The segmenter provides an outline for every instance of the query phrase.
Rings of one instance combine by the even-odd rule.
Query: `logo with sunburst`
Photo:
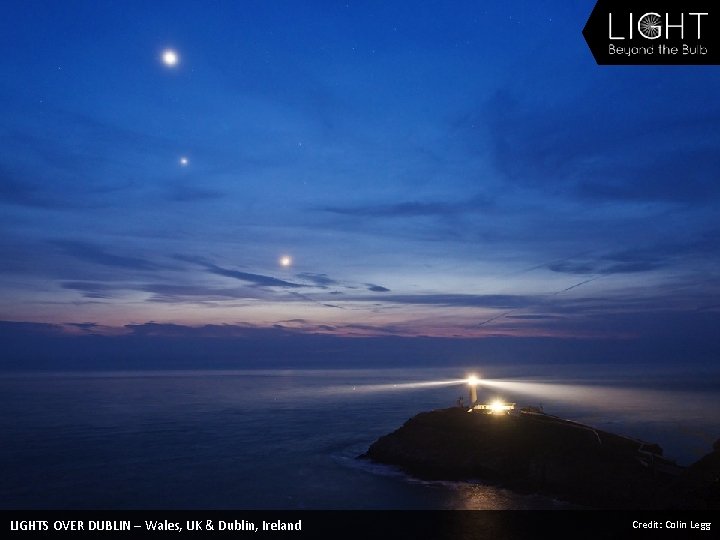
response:
[[[652,13],[646,13],[638,22],[639,32],[647,39],[656,39],[661,36],[662,28],[660,24],[661,20],[658,14]]]
[[[598,65],[720,65],[720,2],[704,0],[631,0],[595,0],[596,4],[589,17],[582,33],[595,60]]]

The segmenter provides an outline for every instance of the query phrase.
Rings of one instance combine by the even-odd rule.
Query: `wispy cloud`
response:
[[[600,275],[629,274],[653,271],[667,266],[668,258],[663,250],[654,251],[646,250],[616,252],[592,258],[587,257],[581,258],[573,258],[551,263],[546,266],[549,270],[560,273],[582,275],[596,274]]]
[[[284,280],[275,277],[225,268],[211,262],[201,257],[184,255],[174,255],[175,259],[200,265],[212,274],[233,278],[260,287],[274,287],[297,288],[307,287],[305,285]]]
[[[531,305],[537,302],[536,298],[520,295],[483,295],[461,294],[393,294],[391,295],[382,295],[381,300],[385,304],[430,305],[452,307],[476,307],[501,309],[523,307]],[[356,300],[377,301],[379,297],[371,296],[359,296],[352,299]]]
[[[334,279],[330,278],[327,274],[323,273],[314,273],[304,272],[296,275],[299,279],[309,281],[319,286],[326,287],[326,286],[337,285],[340,283]]]
[[[380,293],[390,292],[390,289],[386,288],[386,287],[374,284],[368,283],[367,284],[367,289],[372,292],[382,292]]]
[[[232,278],[247,282],[260,287],[284,287],[295,288],[306,287],[304,285],[279,279],[271,276],[256,274],[229,269],[224,268],[213,264],[206,265],[208,272],[218,275]]]
[[[159,266],[151,262],[137,257],[120,255],[115,254],[93,243],[79,241],[61,240],[55,240],[50,242],[61,249],[64,253],[84,261],[100,265],[135,270],[157,270]]]
[[[268,298],[266,295],[254,288],[249,287],[239,288],[224,288],[200,285],[176,285],[161,283],[154,283],[141,286],[141,291],[153,293],[153,296],[148,299],[152,302],[173,303],[180,303],[202,301],[223,301],[245,299],[255,299]]]
[[[461,202],[435,201],[410,201],[394,203],[384,203],[350,206],[333,206],[321,207],[321,211],[335,214],[360,217],[393,218],[399,218],[433,216],[453,216],[465,212],[476,212],[487,209],[493,205],[487,197],[477,196]]]

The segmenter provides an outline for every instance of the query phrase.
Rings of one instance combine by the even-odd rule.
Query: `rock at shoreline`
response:
[[[509,415],[493,415],[468,412],[460,407],[421,413],[410,419],[399,429],[378,439],[362,457],[398,467],[416,477],[434,480],[479,480],[499,484],[511,489],[544,493],[578,504],[594,507],[646,509],[669,508],[707,508],[704,490],[713,489],[713,483],[699,480],[707,478],[705,471],[691,467],[688,471],[663,458],[661,448],[657,445],[617,435],[541,413],[521,413]],[[689,480],[688,473],[695,470],[697,479]],[[713,470],[720,460],[706,466]]]
[[[690,493],[693,499],[705,502],[704,508],[716,510],[720,510],[720,439],[714,443],[712,452],[688,467],[687,472],[685,476],[688,484]]]

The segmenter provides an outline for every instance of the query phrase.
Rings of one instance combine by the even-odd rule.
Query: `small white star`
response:
[[[184,167],[188,165],[189,163],[188,157],[182,156],[179,160],[180,165]]]

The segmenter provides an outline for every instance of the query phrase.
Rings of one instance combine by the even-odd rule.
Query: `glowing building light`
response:
[[[490,411],[494,414],[499,414],[505,411],[507,406],[502,402],[499,400],[495,400],[489,405]]]
[[[507,403],[500,399],[495,399],[489,403],[483,404],[473,403],[468,411],[469,412],[480,411],[490,415],[503,415],[508,414],[515,409],[515,403]]]

